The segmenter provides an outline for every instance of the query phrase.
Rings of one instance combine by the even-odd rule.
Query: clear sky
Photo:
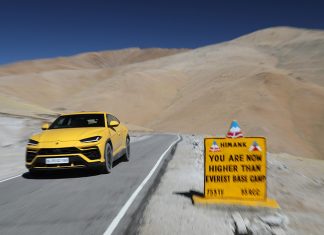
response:
[[[304,0],[275,0],[271,1],[255,0],[199,0],[195,1],[169,0],[117,0],[111,1],[105,0],[0,0],[0,64],[10,63],[23,60],[71,55],[83,52],[117,49],[131,47],[195,48],[232,39],[241,35],[260,29],[273,26],[290,26],[306,28],[324,29],[324,1]]]

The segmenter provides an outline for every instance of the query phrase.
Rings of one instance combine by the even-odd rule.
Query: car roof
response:
[[[80,111],[82,112],[77,112],[62,114],[61,116],[71,115],[86,114],[109,114],[106,112],[92,111]]]

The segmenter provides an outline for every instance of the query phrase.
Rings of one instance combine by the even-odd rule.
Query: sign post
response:
[[[205,138],[204,143],[204,197],[194,196],[193,199],[195,203],[214,204],[235,204],[249,206],[254,206],[278,208],[278,203],[274,200],[267,198],[267,192],[266,155],[267,151],[266,146],[266,139],[263,137],[244,137],[237,122],[233,121],[226,138]]]

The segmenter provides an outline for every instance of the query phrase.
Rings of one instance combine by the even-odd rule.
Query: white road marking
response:
[[[103,235],[111,235],[123,217],[126,213],[128,209],[136,198],[137,196],[152,176],[156,170],[168,151],[180,140],[180,137],[179,134],[177,140],[172,143],[163,153],[160,157],[159,159],[146,177],[138,187],[133,193],[121,209],[117,215],[106,230]]]
[[[0,179],[0,183],[11,180],[12,179],[17,178],[23,175],[20,175],[22,174],[14,176],[1,180]]]

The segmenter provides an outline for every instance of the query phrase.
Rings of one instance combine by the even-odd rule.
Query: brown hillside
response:
[[[268,137],[270,152],[285,152],[307,157],[324,159],[324,147],[322,143],[324,138],[324,31],[318,31],[279,27],[262,30],[231,41],[141,62],[136,64],[132,63],[92,68],[86,65],[70,70],[55,69],[29,74],[18,74],[0,77],[0,92],[7,97],[14,97],[35,105],[57,111],[96,110],[108,110],[120,117],[125,122],[161,131],[165,131],[224,135],[232,119],[237,119],[246,135],[262,135]]]
[[[45,59],[26,61],[21,62],[3,66],[0,67],[0,76],[15,74],[37,73],[42,72],[54,70],[67,70],[90,69],[110,68],[129,64],[136,63],[171,55],[186,51],[188,49],[171,49],[151,48],[147,49],[133,48],[127,48],[129,49],[117,50],[113,51],[93,52],[79,54],[74,56],[66,57],[62,57],[51,59]]]

